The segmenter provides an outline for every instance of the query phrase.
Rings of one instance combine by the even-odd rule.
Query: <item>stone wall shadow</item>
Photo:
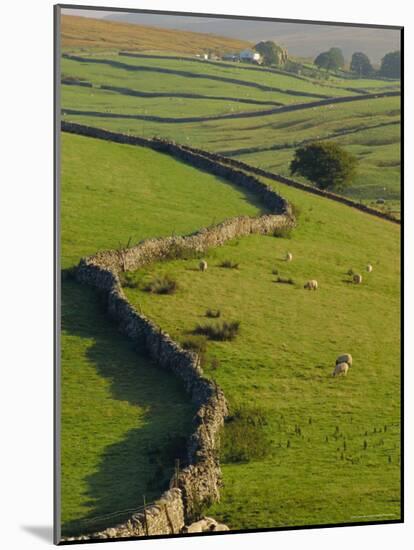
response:
[[[97,471],[86,477],[89,513],[62,525],[62,535],[73,536],[105,528],[123,521],[135,510],[142,506],[144,494],[147,502],[153,501],[166,489],[174,469],[174,461],[177,457],[184,464],[186,438],[192,433],[192,418],[195,411],[180,381],[170,373],[160,369],[145,355],[144,350],[135,348],[130,340],[119,333],[115,324],[110,321],[98,293],[92,289],[71,280],[62,283],[62,331],[82,338],[93,339],[93,343],[87,351],[87,357],[100,376],[109,380],[112,398],[137,406],[137,428],[127,431],[121,441],[105,448]],[[109,418],[108,431],[112,422],[123,422],[122,418]],[[143,425],[139,412],[145,410]],[[93,392],[93,388],[85,388],[85,392]]]

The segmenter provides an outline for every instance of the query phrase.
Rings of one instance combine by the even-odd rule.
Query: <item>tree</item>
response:
[[[286,49],[279,46],[271,41],[262,41],[254,46],[254,49],[262,55],[264,64],[267,65],[282,65],[286,62],[288,57]]]
[[[318,66],[319,68],[324,69],[329,69],[330,61],[330,57],[328,52],[323,52],[318,55],[314,61],[314,64]]]
[[[374,72],[370,61],[368,57],[365,53],[361,52],[355,52],[352,56],[350,67],[351,71],[356,73],[360,76],[370,76]]]
[[[322,189],[341,189],[350,184],[356,173],[357,158],[333,142],[315,142],[296,149],[294,158],[290,165],[291,174],[299,174],[308,179],[318,187]]]
[[[345,63],[344,57],[341,49],[337,47],[332,47],[329,51],[328,53],[330,57],[331,62],[331,66],[332,64],[334,70],[344,67]]]
[[[336,70],[343,67],[345,63],[343,55],[341,49],[336,47],[332,47],[329,51],[321,52],[316,58],[314,62],[319,68],[323,68],[327,70]]]
[[[401,74],[401,66],[400,51],[395,51],[386,54],[383,58],[381,63],[380,72],[381,75],[390,78],[400,78]]]

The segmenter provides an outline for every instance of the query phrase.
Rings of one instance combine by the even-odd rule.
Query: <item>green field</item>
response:
[[[205,373],[222,387],[233,412],[240,407],[261,409],[268,452],[262,457],[238,463],[222,460],[224,484],[221,501],[204,512],[237,529],[399,519],[400,507],[400,227],[346,206],[269,180],[272,185],[297,208],[298,226],[287,239],[252,235],[207,252],[208,271],[198,272],[196,259],[158,263],[130,274],[137,287],[124,289],[131,302],[180,343],[189,338],[197,323],[214,323],[206,317],[206,309],[220,309],[221,320],[240,321],[240,333],[232,342],[207,342]],[[108,318],[98,293],[72,280],[71,270],[83,256],[136,243],[150,237],[186,234],[229,217],[264,213],[256,198],[223,180],[152,150],[62,133],[61,159],[62,367],[62,522],[64,536],[95,530],[121,522],[145,501],[152,502],[167,486],[175,460],[191,431],[194,408],[180,383],[172,375],[160,371],[140,349],[136,350]],[[309,106],[319,95],[357,97],[373,91],[399,91],[398,81],[331,77],[327,80],[315,80],[238,64],[194,62],[184,58],[199,52],[202,44],[192,34],[79,18],[63,18],[63,51],[83,55],[87,63],[62,58],[62,78],[83,81],[92,85],[62,84],[62,120],[148,137],[158,136],[227,156],[286,176],[296,146],[313,140],[331,139],[359,157],[358,174],[345,194],[371,205],[384,198],[384,209],[400,216],[400,96],[380,97],[329,105]],[[156,295],[143,290],[150,279],[167,273],[178,282],[178,291],[171,295]],[[346,378],[331,378],[335,357],[344,351],[353,354],[354,364]],[[245,43],[210,36],[209,45],[222,51],[245,47]],[[143,53],[157,52],[161,59],[118,55],[127,48]],[[349,268],[363,273],[363,285],[350,285]],[[320,288],[316,293],[303,290],[303,283],[317,278]],[[265,114],[260,111],[298,104],[301,109]],[[219,267],[225,259],[240,265],[235,270]],[[229,423],[221,436],[229,441],[231,427]],[[183,60],[167,59],[170,53],[183,54]],[[283,261],[287,251],[293,252],[293,262]],[[235,118],[208,120],[213,116],[230,115]],[[291,284],[278,283],[276,278],[291,279]],[[365,273],[367,263],[373,264],[373,273]],[[187,117],[198,117],[196,122],[181,122]]]
[[[141,506],[145,494],[148,502],[159,496],[172,472],[174,457],[167,452],[175,440],[189,435],[194,409],[179,382],[172,375],[161,373],[141,352],[137,355],[128,339],[118,334],[116,326],[110,322],[95,292],[70,280],[65,275],[62,288],[62,521],[64,534],[77,533],[121,520],[129,514],[122,514],[99,520],[104,515]],[[62,172],[61,231],[62,267],[66,269],[76,265],[82,256],[118,246],[132,238],[134,242],[149,237],[188,233],[200,227],[241,213],[255,215],[260,211],[252,198],[217,178],[202,173],[168,157],[145,149],[111,144],[96,140],[62,134]],[[163,472],[154,458],[159,455],[164,462]]]
[[[253,407],[260,403],[267,421],[266,431],[271,443],[269,457],[243,464],[223,464],[224,486],[221,502],[207,512],[236,529],[327,523],[399,518],[399,387],[400,365],[399,342],[400,324],[399,301],[399,227],[318,197],[280,185],[277,190],[301,209],[300,222],[291,239],[255,236],[237,240],[211,252],[206,258],[210,268],[204,273],[195,271],[196,261],[177,261],[152,266],[135,273],[138,289],[125,289],[129,299],[175,338],[183,342],[198,323],[209,322],[204,315],[207,309],[220,309],[223,320],[241,320],[241,333],[234,342],[209,342],[206,372],[223,388],[233,410],[237,405]],[[155,296],[141,290],[149,279],[168,273],[178,281],[181,290],[172,296]],[[336,355],[348,351],[354,356],[354,365],[346,379],[334,379],[331,375]],[[350,285],[349,268],[363,272],[363,286]],[[314,293],[303,290],[303,283],[310,278],[317,279],[321,289]],[[227,259],[240,264],[238,269],[223,269],[219,264]],[[275,268],[283,278],[293,278],[294,285],[276,283]],[[293,252],[294,262],[287,263],[283,260],[287,250]],[[370,261],[374,267],[372,274],[365,274],[364,267]],[[209,367],[214,358],[220,366]],[[299,426],[301,434],[295,433],[295,426]]]
[[[344,194],[371,204],[380,198],[387,201],[386,209],[399,216],[400,184],[400,96],[368,99],[348,103],[306,107],[307,103],[320,100],[319,96],[330,98],[339,96],[358,97],[367,92],[399,90],[398,82],[370,79],[346,79],[332,78],[327,81],[318,81],[240,64],[195,62],[185,58],[175,59],[166,55],[160,58],[142,57],[128,57],[111,51],[104,54],[83,55],[84,62],[62,58],[62,72],[65,78],[84,80],[93,87],[62,84],[62,110],[64,119],[76,122],[149,137],[160,136],[230,156],[282,175],[289,175],[289,166],[295,147],[309,140],[333,139],[358,156],[358,175]],[[297,104],[304,105],[299,110],[269,114],[261,113],[282,106],[293,106]],[[235,118],[208,120],[211,116],[235,115]],[[101,86],[111,86],[118,89],[112,91],[104,90]],[[256,113],[254,117],[244,118],[245,112]],[[193,123],[185,120],[189,117],[197,117]],[[144,97],[152,93],[156,97]],[[187,97],[190,93],[198,97]],[[156,116],[156,120],[147,119]]]

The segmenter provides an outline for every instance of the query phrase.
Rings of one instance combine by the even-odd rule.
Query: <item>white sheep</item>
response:
[[[332,376],[346,376],[349,368],[348,363],[345,362],[336,364]]]
[[[353,276],[353,283],[356,284],[361,284],[362,282],[362,275],[355,273]]]
[[[187,526],[184,526],[182,530],[183,533],[197,533],[207,531],[215,530],[214,528],[219,525],[214,519],[205,517]]]
[[[336,360],[336,364],[342,363],[346,363],[351,367],[353,362],[353,358],[352,358],[351,354],[346,353],[346,354],[339,355]]]
[[[315,280],[310,280],[305,283],[304,288],[310,290],[317,290],[318,288],[318,282]]]
[[[292,261],[293,257],[292,253],[288,252],[287,253],[285,259],[288,262]]]
[[[208,266],[207,267],[207,262],[204,260],[203,260],[199,263],[199,267],[200,271],[206,271]]]
[[[366,267],[366,271],[369,273],[371,273],[373,269],[372,265],[370,264],[369,263]]]

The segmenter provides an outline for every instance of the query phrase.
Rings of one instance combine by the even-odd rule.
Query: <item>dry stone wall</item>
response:
[[[118,323],[120,328],[129,338],[145,347],[151,357],[159,366],[172,372],[182,380],[186,390],[198,408],[194,420],[194,429],[187,445],[187,462],[181,470],[172,477],[169,490],[165,491],[157,501],[143,512],[134,514],[125,522],[102,531],[61,540],[86,540],[143,536],[176,534],[181,532],[185,524],[193,520],[202,506],[218,500],[220,496],[221,472],[218,457],[218,435],[227,414],[227,403],[222,390],[212,381],[204,377],[197,354],[184,349],[152,321],[134,309],[125,296],[118,275],[121,271],[137,269],[150,263],[176,257],[188,252],[204,252],[210,248],[222,245],[228,240],[253,233],[268,234],[281,227],[293,227],[295,222],[289,203],[263,182],[245,172],[255,173],[340,202],[394,222],[387,215],[340,196],[316,189],[228,158],[159,139],[148,139],[116,133],[101,129],[62,121],[62,131],[126,144],[145,146],[170,155],[205,171],[223,178],[255,194],[272,213],[258,217],[241,216],[226,220],[219,224],[202,229],[188,236],[147,239],[130,248],[100,252],[93,256],[82,259],[75,272],[78,281],[92,286],[102,291],[106,299],[108,312]]]
[[[62,121],[62,130],[68,132],[117,142],[144,146],[170,154],[175,157],[186,161],[200,168],[222,177],[228,178],[232,181],[239,180],[244,187],[255,193],[263,193],[262,197],[264,200],[267,193],[264,188],[274,194],[273,189],[256,178],[249,176],[246,172],[267,178],[304,191],[335,201],[369,214],[392,222],[400,225],[401,221],[386,213],[338,194],[299,182],[290,178],[252,166],[247,163],[195,148],[177,144],[159,139],[148,139],[105,130],[69,122]],[[386,92],[380,96],[396,95],[396,92]],[[287,201],[279,197],[279,199],[287,205]],[[240,178],[237,174],[243,174],[245,179]],[[372,97],[380,97],[377,93]]]
[[[242,216],[230,219],[183,237],[172,237],[144,240],[132,248],[100,252],[95,255],[81,260],[75,274],[78,281],[99,289],[105,297],[108,313],[130,339],[145,347],[149,355],[159,366],[172,372],[181,379],[187,392],[197,407],[192,433],[187,443],[187,461],[171,480],[169,489],[151,506],[143,513],[135,514],[124,523],[98,532],[65,539],[70,540],[84,540],[174,534],[180,533],[185,524],[196,518],[201,508],[219,499],[222,480],[218,454],[218,443],[219,433],[228,411],[224,393],[215,382],[204,377],[198,355],[183,348],[146,316],[134,309],[125,296],[119,278],[119,271],[134,270],[150,263],[178,256],[183,252],[203,252],[212,247],[220,246],[230,239],[255,233],[268,234],[281,227],[294,226],[294,221],[289,204],[272,189],[253,177],[198,154],[160,140],[145,140],[145,145],[161,150],[256,193],[266,207],[275,213],[256,217]],[[64,124],[63,128],[73,132],[79,129],[81,134],[110,139],[109,132]],[[141,138],[131,138],[133,142],[142,145]]]

